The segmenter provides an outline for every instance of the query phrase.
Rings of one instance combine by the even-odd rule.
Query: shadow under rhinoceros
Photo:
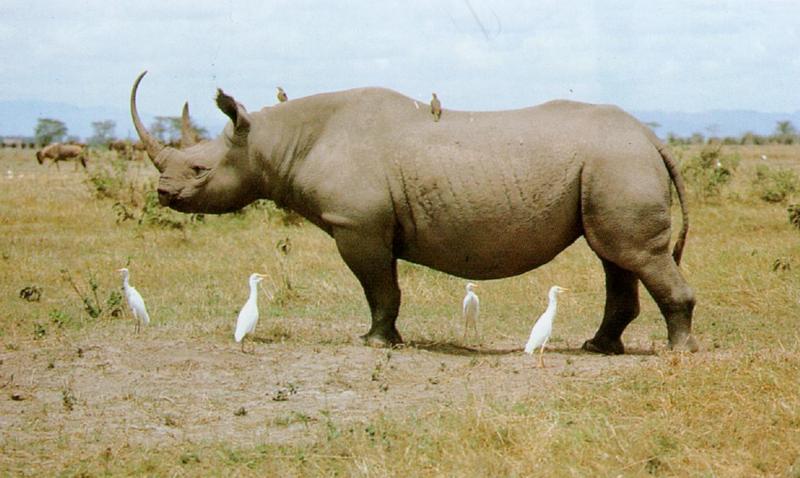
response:
[[[519,353],[523,353],[524,349],[520,347],[500,349],[488,349],[484,348],[467,346],[452,342],[442,342],[434,341],[418,340],[406,342],[405,347],[413,348],[427,351],[437,353],[460,356],[490,356],[507,355]],[[546,352],[568,355],[596,355],[579,347],[561,346],[547,346]],[[633,347],[625,350],[625,355],[642,356],[646,356],[657,355],[654,348],[646,349]]]

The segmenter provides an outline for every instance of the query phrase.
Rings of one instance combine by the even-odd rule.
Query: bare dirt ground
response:
[[[25,444],[65,438],[100,451],[109,445],[152,446],[167,442],[226,442],[235,444],[299,442],[330,422],[365,421],[381,413],[395,417],[500,398],[510,403],[521,398],[551,393],[566,381],[593,380],[608,370],[656,360],[652,351],[641,350],[617,357],[599,356],[564,347],[546,352],[546,369],[536,369],[534,360],[512,344],[491,344],[491,348],[468,348],[452,344],[418,343],[391,350],[370,348],[356,343],[345,345],[303,345],[262,341],[248,344],[254,352],[244,354],[234,342],[216,343],[202,339],[164,339],[152,327],[135,336],[115,330],[99,330],[76,342],[54,339],[40,346],[1,352],[0,379],[0,429],[6,443],[13,441],[21,451]]]

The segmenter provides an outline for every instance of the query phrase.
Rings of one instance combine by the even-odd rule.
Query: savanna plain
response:
[[[665,324],[656,306],[641,286],[642,311],[623,336],[629,353],[618,357],[583,353],[579,347],[598,328],[605,298],[602,265],[581,239],[547,265],[518,277],[480,283],[479,336],[464,337],[459,307],[466,281],[404,262],[399,269],[403,300],[398,326],[407,344],[391,350],[365,347],[357,337],[369,328],[369,312],[360,287],[325,233],[264,202],[225,216],[189,216],[159,208],[153,192],[157,172],[147,161],[124,161],[103,150],[91,154],[87,172],[68,164],[39,166],[30,150],[0,150],[0,476],[800,476],[800,217],[791,223],[791,205],[800,201],[796,182],[800,169],[800,145],[729,146],[674,146],[689,188],[690,230],[681,270],[698,295],[693,328],[702,350],[692,355],[667,351]],[[531,327],[546,305],[546,291],[553,283],[571,289],[562,295],[544,370],[521,351]],[[252,271],[268,274],[259,295],[261,319],[245,354],[232,338],[234,322],[248,295],[247,278]],[[137,335],[121,294],[120,267],[130,268],[131,282],[146,300],[152,322]],[[679,208],[673,205],[674,231],[680,221]]]

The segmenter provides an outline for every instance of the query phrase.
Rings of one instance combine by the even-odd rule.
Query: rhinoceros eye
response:
[[[210,169],[203,166],[197,165],[193,165],[191,168],[193,172],[197,175],[199,175],[204,173]]]

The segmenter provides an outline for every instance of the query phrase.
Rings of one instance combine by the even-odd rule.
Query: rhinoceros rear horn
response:
[[[180,145],[181,149],[192,146],[197,143],[195,136],[192,130],[191,121],[189,114],[189,110],[188,101],[184,103],[181,119],[181,136]]]
[[[226,94],[220,89],[218,87],[216,101],[217,105],[223,113],[225,113],[232,121],[236,135],[245,135],[249,132],[250,126],[250,118],[245,108],[232,97]]]
[[[132,118],[137,132],[149,156],[158,170],[163,172],[165,166],[158,158],[159,154],[165,147],[154,137],[148,131],[143,124],[139,116],[136,105],[136,95],[139,84],[142,78],[146,75],[147,71],[143,71],[136,79],[131,92],[130,105]]]

